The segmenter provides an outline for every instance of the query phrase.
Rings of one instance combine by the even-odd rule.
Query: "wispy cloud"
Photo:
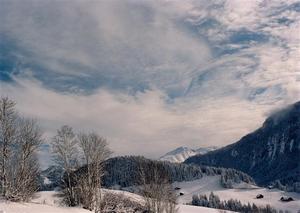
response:
[[[95,130],[109,139],[116,154],[143,154],[151,157],[155,157],[170,149],[183,144],[194,147],[209,145],[223,145],[233,142],[243,135],[259,126],[269,112],[275,108],[300,100],[300,40],[299,36],[300,14],[300,3],[294,0],[286,1],[192,1],[115,1],[33,1],[23,4],[18,1],[3,1],[0,10],[0,37],[0,63],[1,94],[8,95],[16,99],[19,110],[27,115],[39,118],[49,138],[61,124],[69,124],[79,130],[86,129]]]
[[[212,144],[224,145],[238,138],[241,134],[245,134],[255,128],[258,121],[262,121],[264,115],[262,113],[266,112],[267,108],[263,106],[258,108],[254,104],[250,104],[233,98],[224,98],[220,100],[216,100],[212,98],[199,106],[199,102],[187,102],[188,100],[179,99],[175,102],[168,104],[166,95],[157,90],[143,92],[137,93],[133,96],[118,92],[113,92],[101,89],[90,95],[61,94],[45,89],[37,82],[17,79],[19,86],[14,86],[5,83],[2,87],[2,93],[8,94],[18,102],[17,106],[20,112],[28,116],[37,118],[46,132],[46,137],[50,138],[61,125],[66,124],[73,126],[78,131],[84,130],[95,131],[108,138],[114,151],[118,154],[143,154],[149,157],[157,157],[165,151],[171,148],[185,144],[194,147],[211,145]]]
[[[2,7],[1,16],[4,23],[1,31],[21,48],[30,51],[19,56],[20,60],[33,70],[36,76],[46,84],[52,83],[54,87],[58,85],[43,76],[57,74],[65,77],[56,79],[62,83],[70,83],[65,80],[67,76],[73,80],[73,86],[77,81],[77,87],[91,89],[87,85],[79,83],[78,78],[82,78],[91,84],[97,84],[92,80],[96,79],[100,82],[95,87],[103,86],[124,88],[129,87],[137,88],[148,87],[154,85],[161,88],[180,89],[185,85],[185,76],[195,67],[205,63],[210,57],[210,50],[207,44],[198,36],[191,34],[177,24],[177,15],[164,9],[164,3],[129,1],[103,1],[97,2],[89,1],[84,3],[80,1],[51,2],[46,1],[29,4],[7,3]]]

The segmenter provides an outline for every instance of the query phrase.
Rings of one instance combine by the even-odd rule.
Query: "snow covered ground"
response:
[[[0,200],[0,213],[92,213],[89,211],[81,208],[67,207],[61,205],[61,199],[58,193],[54,191],[44,191],[36,194],[36,198],[29,203],[17,203]],[[179,213],[218,213],[219,210],[201,207],[182,205],[181,203],[178,207],[179,209]],[[116,190],[105,190],[108,191],[117,193],[121,193],[127,196],[136,201],[141,201],[144,199],[140,196],[129,192],[120,191]]]
[[[187,205],[179,205],[179,213],[220,213],[220,210],[211,208],[200,207]],[[224,211],[227,213],[232,212],[230,211]]]
[[[236,186],[235,189],[224,189],[220,184],[220,176],[208,176],[201,179],[193,181],[187,182],[178,182],[173,185],[182,188],[177,191],[185,194],[179,198],[179,203],[187,203],[192,201],[192,195],[197,194],[204,194],[209,195],[211,191],[212,191],[219,196],[221,200],[237,199],[246,204],[249,202],[254,203],[258,205],[270,205],[278,210],[288,210],[291,212],[295,212],[297,213],[300,208],[300,194],[281,191],[277,189],[273,189],[271,190],[250,185],[246,184],[241,184]],[[296,201],[286,202],[281,202],[280,199],[283,196],[291,197]],[[265,195],[263,199],[256,199],[256,194],[261,194]]]
[[[204,212],[210,213],[221,212],[217,209],[215,209],[202,207],[187,205],[182,204],[184,203],[179,203],[178,208],[179,212],[177,213],[203,213],[201,212],[206,213]],[[118,193],[120,193],[128,197],[129,197],[135,201],[139,202],[143,202],[144,198],[139,195],[132,193],[124,191],[116,190],[106,190],[108,191]],[[226,211],[227,213],[232,212],[230,211]]]
[[[179,213],[214,213],[220,212],[220,210],[208,208],[185,205],[184,204],[191,202],[193,194],[205,194],[209,195],[211,191],[220,196],[221,200],[237,199],[244,203],[254,203],[258,205],[264,205],[269,204],[278,210],[288,210],[297,213],[300,208],[300,194],[296,193],[289,193],[274,189],[270,190],[246,184],[238,184],[235,189],[224,189],[220,184],[220,176],[208,176],[195,181],[174,183],[173,185],[181,188],[177,193],[181,192],[185,194],[179,197],[178,203]],[[61,198],[58,192],[52,191],[44,191],[36,194],[35,198],[29,203],[16,203],[0,200],[0,213],[86,213],[91,212],[80,208],[74,208],[66,207],[61,205]],[[104,190],[104,194],[106,191],[117,193],[121,193],[137,202],[143,202],[143,198],[139,195],[128,192],[117,190]],[[296,201],[288,202],[283,202],[279,201],[281,196],[288,196],[293,197]],[[257,194],[264,194],[264,199],[255,199]]]
[[[36,198],[34,199],[29,203],[21,203],[9,202],[1,200],[0,201],[0,213],[90,213],[90,211],[75,207],[65,207],[60,204],[61,199],[58,197],[58,193],[53,191],[43,191],[45,192],[40,192],[36,194]]]

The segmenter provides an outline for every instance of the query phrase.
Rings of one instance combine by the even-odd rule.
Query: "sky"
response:
[[[56,1],[18,0],[0,0],[0,96],[7,96],[16,101],[18,111],[25,116],[35,118],[42,127],[46,144],[50,142],[57,129],[66,124],[72,126],[75,131],[94,131],[106,138],[115,155],[142,155],[154,159],[179,146],[187,146],[193,148],[209,146],[224,146],[234,142],[244,135],[261,126],[264,119],[273,111],[300,100],[300,1],[290,0],[195,0],[178,1],[174,0],[101,0],[97,1],[65,0]]]

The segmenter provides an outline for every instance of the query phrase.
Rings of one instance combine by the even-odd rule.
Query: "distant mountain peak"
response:
[[[205,154],[210,151],[216,150],[218,148],[214,146],[208,147],[202,147],[198,149],[192,149],[188,147],[182,146],[181,146],[167,153],[161,157],[160,156],[159,160],[164,161],[166,161],[178,163],[185,161],[186,159],[195,155],[201,154]]]
[[[187,147],[182,146],[180,147],[179,147],[165,154],[166,155],[171,155],[178,154],[184,152],[194,152],[196,151]]]

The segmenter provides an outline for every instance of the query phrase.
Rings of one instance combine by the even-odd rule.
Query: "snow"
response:
[[[219,148],[215,146],[211,146],[209,147],[205,147],[197,149],[196,152],[199,154],[205,154],[211,151],[213,151]]]
[[[53,182],[46,177],[44,177],[43,181],[45,185],[50,184]]]
[[[52,191],[44,191],[36,194],[36,197],[29,203],[19,203],[11,202],[0,200],[0,213],[91,213],[90,211],[77,207],[67,207],[61,205],[61,199],[58,192]],[[212,213],[219,212],[219,210],[209,208],[192,206],[184,205],[178,205],[179,213]],[[135,201],[139,202],[143,202],[143,198],[139,195],[124,191],[116,190],[109,190],[105,189],[104,192],[111,192],[121,194]]]
[[[206,176],[195,181],[183,182],[178,182],[174,183],[174,186],[182,188],[177,191],[178,195],[181,191],[185,195],[179,196],[178,203],[179,213],[201,213],[220,212],[220,210],[202,207],[186,205],[184,204],[191,202],[193,194],[205,194],[209,195],[211,191],[220,196],[221,200],[237,199],[244,203],[254,203],[258,205],[264,205],[268,204],[277,209],[278,210],[288,210],[296,213],[300,208],[300,194],[296,193],[289,193],[274,189],[271,190],[244,183],[236,184],[234,189],[225,189],[220,184],[220,176]],[[86,213],[91,212],[78,207],[66,207],[61,204],[61,197],[59,196],[59,192],[51,191],[43,191],[36,194],[35,198],[29,203],[17,203],[0,200],[0,212],[3,213],[74,213]],[[103,192],[107,192],[120,193],[129,198],[140,203],[144,202],[142,196],[125,191],[104,189]],[[283,196],[292,197],[296,200],[295,201],[289,202],[282,202],[278,200]],[[264,199],[258,199],[255,198],[257,194],[264,194]]]
[[[3,213],[90,213],[90,211],[77,207],[70,207],[62,206],[57,192],[53,191],[43,191],[45,192],[40,192],[36,194],[36,198],[35,198],[29,203],[22,203],[10,202],[2,200],[0,200],[0,212]]]
[[[196,150],[191,149],[187,147],[179,147],[174,150],[167,153],[158,159],[162,161],[167,161],[175,163],[179,163],[184,161],[188,158],[198,154],[204,154],[214,150],[218,148],[216,147],[206,147],[200,148]]]
[[[198,153],[194,150],[187,147],[180,147],[172,151],[167,153],[158,160],[164,161],[175,162],[177,163],[185,161],[185,159],[186,159],[197,154]]]
[[[221,210],[217,209],[202,207],[186,205],[179,205],[179,213],[220,213],[220,211]],[[230,211],[223,211],[226,212],[232,212]]]
[[[114,193],[121,194],[128,198],[129,198],[133,201],[140,203],[144,203],[144,198],[141,196],[140,195],[125,191],[119,190],[103,189],[102,188],[103,193],[109,192]]]
[[[246,204],[249,202],[260,206],[269,204],[270,205],[278,210],[288,210],[291,212],[298,212],[300,209],[300,194],[298,193],[287,192],[281,191],[277,189],[268,189],[259,187],[244,183],[236,184],[234,189],[227,189],[223,188],[220,184],[220,176],[208,176],[194,181],[184,182],[177,182],[173,185],[181,188],[178,193],[183,191],[184,195],[179,197],[179,203],[186,203],[191,202],[193,194],[204,194],[208,195],[212,192],[218,195],[221,200],[237,199]],[[296,201],[288,202],[281,202],[280,199],[283,196],[291,197]],[[256,194],[263,194],[265,198],[261,199],[256,199]]]
[[[216,209],[209,208],[203,207],[193,206],[189,205],[179,204],[178,207],[179,212],[177,213],[211,213],[220,212],[220,210]],[[122,194],[127,197],[137,202],[143,203],[144,201],[143,197],[139,195],[132,193],[124,191],[118,190],[109,190],[105,189],[104,192],[111,192],[115,193]],[[229,212],[231,211],[227,211],[225,212]]]

